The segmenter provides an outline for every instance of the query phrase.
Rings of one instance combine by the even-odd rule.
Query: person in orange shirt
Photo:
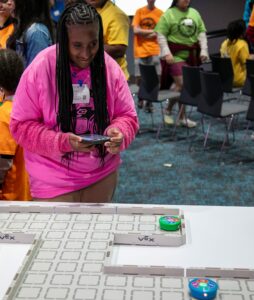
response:
[[[135,77],[136,75],[138,84],[139,84],[140,78],[139,64],[155,65],[158,74],[159,76],[161,72],[160,59],[159,57],[160,51],[159,45],[157,41],[157,35],[154,31],[155,26],[163,13],[161,10],[155,7],[155,0],[147,0],[147,6],[139,8],[136,12],[132,23],[134,35],[134,47],[135,69]],[[151,103],[147,103],[145,109],[148,113],[152,111]],[[143,106],[143,100],[139,99],[138,105],[141,109]]]
[[[7,41],[9,37],[14,31],[14,18],[12,17],[12,13],[15,6],[14,1],[12,0],[0,0],[0,48],[6,48]],[[0,91],[0,106],[2,105],[3,101],[2,96]]]
[[[25,169],[25,165],[23,155],[23,150],[14,140],[10,133],[9,127],[13,96],[15,92],[24,69],[23,62],[19,55],[15,51],[8,49],[0,49],[0,89],[4,97],[3,104],[0,108],[0,200],[30,200],[31,198],[29,189],[28,176]]]
[[[9,37],[13,32],[14,30],[14,20],[12,16],[13,8],[14,5],[13,0],[0,0],[0,48],[6,48],[6,44]]]

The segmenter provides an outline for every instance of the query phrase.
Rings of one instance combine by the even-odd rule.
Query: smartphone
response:
[[[110,137],[102,135],[96,134],[87,134],[79,136],[82,138],[82,143],[93,144],[91,145],[103,144],[111,139],[110,138]]]

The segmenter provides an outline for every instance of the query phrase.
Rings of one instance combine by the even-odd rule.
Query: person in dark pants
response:
[[[155,6],[155,0],[147,0],[147,5],[138,9],[135,14],[132,23],[134,35],[134,47],[135,69],[135,73],[137,84],[139,85],[141,80],[140,75],[139,64],[154,65],[156,68],[156,70],[159,77],[161,73],[161,65],[159,56],[160,52],[159,45],[157,39],[157,35],[154,31],[154,29],[161,16],[163,12]],[[145,112],[152,112],[152,103],[148,101],[145,105]],[[138,103],[138,107],[141,108],[143,107],[143,100],[139,99]]]

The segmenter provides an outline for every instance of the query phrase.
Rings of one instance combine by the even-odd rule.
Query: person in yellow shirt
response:
[[[105,51],[118,62],[125,75],[126,79],[128,79],[129,75],[127,67],[126,52],[128,44],[129,32],[129,25],[130,25],[128,16],[118,7],[110,0],[86,0],[87,3],[96,8],[96,9],[101,16],[103,24],[104,46]]]
[[[232,62],[233,70],[234,74],[233,85],[236,87],[240,87],[244,84],[246,77],[246,59],[252,59],[252,56],[250,56],[249,49],[247,42],[244,40],[244,36],[246,28],[244,21],[240,19],[230,22],[227,28],[227,38],[222,44],[220,49],[220,53],[222,57],[230,57]]]
[[[155,27],[163,13],[161,10],[155,7],[155,0],[147,0],[147,5],[138,9],[135,14],[132,23],[134,35],[134,47],[135,69],[135,75],[137,79],[138,85],[140,80],[140,75],[139,64],[152,65],[156,66],[157,74],[160,75],[161,71],[161,67],[159,55],[161,50],[157,41],[157,35],[154,31]],[[151,103],[148,102],[146,105],[146,111],[149,112],[152,110]],[[141,109],[143,106],[143,100],[139,99],[138,105]]]
[[[9,130],[10,116],[12,109],[12,102],[15,91],[24,68],[22,59],[20,57],[15,51],[8,49],[0,49],[0,89],[4,96],[3,104],[0,108],[0,200],[30,200],[31,198],[29,189],[28,176],[25,169],[25,165],[23,155],[23,150],[15,141],[11,135]]]

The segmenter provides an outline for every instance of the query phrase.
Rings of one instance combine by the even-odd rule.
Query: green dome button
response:
[[[159,218],[160,229],[167,231],[174,231],[178,230],[181,224],[181,219],[177,216],[163,216]]]

